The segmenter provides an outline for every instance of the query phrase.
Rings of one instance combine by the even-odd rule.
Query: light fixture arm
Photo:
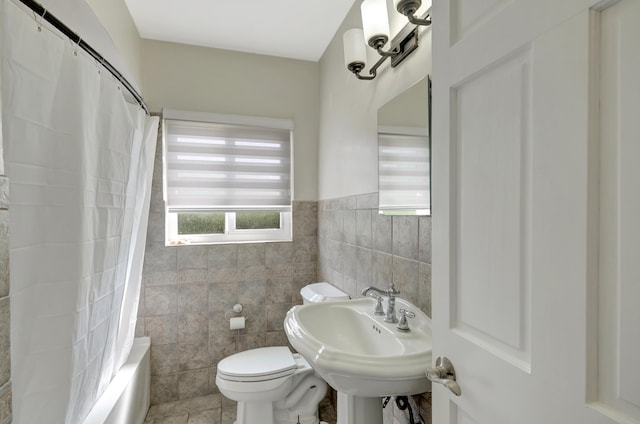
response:
[[[423,2],[420,0],[396,0],[396,10],[401,14],[407,17],[410,22],[415,25],[424,26],[429,26],[432,22],[429,14],[424,18],[419,18],[414,15]]]
[[[384,35],[376,35],[378,36],[371,37],[368,41],[368,45],[372,48],[376,50],[380,56],[387,57],[393,57],[398,55],[398,50],[397,48],[387,51],[382,50],[382,47],[388,42],[388,37]]]
[[[417,18],[414,14],[408,14],[410,15],[406,15],[409,21],[413,24],[421,26],[427,26],[431,25],[432,22],[429,15],[424,19]]]
[[[378,47],[376,50],[380,56],[385,57],[394,57],[398,55],[399,53],[396,49],[388,51],[383,51],[381,47]]]
[[[363,76],[359,73],[364,69],[364,65],[365,66],[363,62],[352,62],[347,66],[348,70],[354,74],[358,79],[363,80],[371,80],[375,78],[375,73],[374,71],[372,76]]]
[[[376,78],[377,74],[377,69],[381,66],[388,56],[382,56],[372,67],[369,71],[369,76],[364,76],[359,73],[364,69],[364,63],[360,62],[353,62],[348,65],[348,70],[352,72],[359,80],[372,80]]]

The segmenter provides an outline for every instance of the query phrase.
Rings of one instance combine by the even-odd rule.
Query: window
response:
[[[163,112],[163,185],[166,214],[166,245],[241,242],[291,241],[291,153],[292,123],[288,120],[165,110]]]

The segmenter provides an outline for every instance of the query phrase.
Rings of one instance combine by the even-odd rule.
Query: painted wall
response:
[[[142,82],[141,41],[137,29],[125,4],[124,0],[86,0],[87,2],[103,25],[119,51],[124,61],[127,65],[132,79],[131,83],[140,87]]]
[[[163,108],[220,113],[248,115],[294,119],[294,201],[317,201],[319,92],[319,67],[317,63],[164,42],[143,40],[142,49],[145,99],[151,111],[158,112]]]
[[[331,199],[346,196],[377,192],[377,111],[379,107],[427,75],[431,70],[431,29],[422,29],[420,35],[420,47],[398,67],[394,69],[390,68],[388,61],[379,70],[377,79],[370,81],[357,80],[346,68],[343,57],[342,34],[349,28],[362,27],[359,7],[360,3],[356,2],[331,42],[320,62],[320,103],[319,178],[319,199]],[[392,13],[392,38],[394,29],[402,26],[402,16],[397,13]],[[377,60],[377,53],[369,49],[368,58],[369,66]]]

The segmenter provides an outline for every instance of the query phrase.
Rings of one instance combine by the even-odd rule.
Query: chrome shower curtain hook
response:
[[[74,56],[77,56],[78,54],[78,47],[79,47],[82,40],[79,36],[78,39],[77,43],[74,44],[74,53],[73,51]]]
[[[37,23],[37,28],[38,32],[41,32],[42,30],[42,23],[47,12],[46,8],[43,8],[43,12],[41,16],[39,16],[39,19],[36,19]],[[34,14],[35,16],[35,11]]]
[[[101,57],[100,60],[100,66],[98,70],[98,73],[101,74],[101,69],[106,68],[105,64],[105,60],[104,57]]]

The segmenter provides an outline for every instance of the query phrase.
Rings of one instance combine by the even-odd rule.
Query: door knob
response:
[[[455,371],[453,365],[449,359],[445,357],[438,357],[436,360],[436,366],[428,369],[426,375],[427,378],[434,383],[442,384],[457,396],[461,396],[461,389],[459,385],[456,381]]]

